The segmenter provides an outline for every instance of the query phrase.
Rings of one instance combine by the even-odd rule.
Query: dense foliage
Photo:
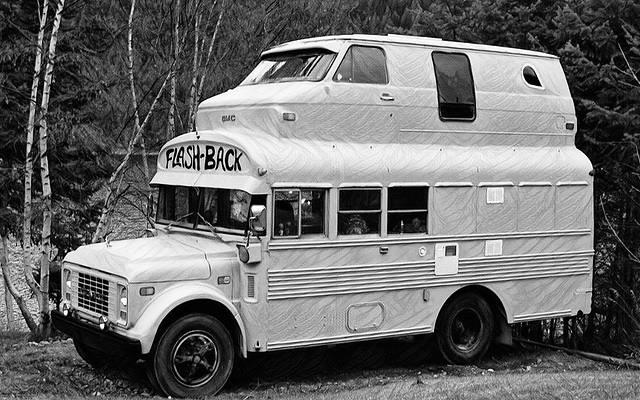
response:
[[[134,17],[133,44],[139,111],[145,114],[171,66],[176,68],[177,133],[184,132],[188,124],[190,89],[193,78],[193,55],[197,47],[203,58],[218,15],[224,10],[211,61],[205,72],[202,99],[236,86],[256,62],[261,51],[275,44],[298,38],[343,33],[400,33],[537,50],[560,56],[574,97],[578,120],[577,145],[588,155],[595,167],[596,239],[597,258],[594,281],[594,313],[582,325],[590,336],[610,341],[617,338],[632,348],[640,349],[640,303],[636,297],[640,286],[640,148],[639,80],[636,73],[640,68],[640,3],[624,0],[329,0],[321,2],[294,0],[199,2],[195,0],[167,1],[140,0]],[[54,243],[61,255],[89,239],[99,213],[101,187],[117,165],[135,128],[126,69],[129,1],[75,0],[65,9],[49,116],[54,204]],[[0,0],[0,207],[0,233],[19,232],[24,158],[24,142],[29,89],[32,77],[37,11],[35,1]],[[147,149],[156,150],[172,133],[167,130],[170,96],[167,90],[144,133]],[[179,21],[179,58],[174,59],[174,23]]]

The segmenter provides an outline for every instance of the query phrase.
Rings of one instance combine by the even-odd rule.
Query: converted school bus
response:
[[[509,340],[510,323],[590,313],[593,251],[593,191],[590,162],[575,146],[576,120],[571,96],[558,58],[543,53],[414,37],[353,35],[306,39],[279,45],[263,53],[258,67],[236,88],[202,102],[197,115],[197,131],[178,136],[163,147],[158,159],[158,171],[151,183],[159,189],[156,229],[153,237],[84,246],[69,254],[64,261],[62,312],[54,312],[55,325],[72,336],[80,355],[95,366],[103,361],[105,345],[146,360],[152,382],[167,395],[192,397],[218,392],[229,376],[235,358],[258,352],[382,338],[433,333],[443,357],[454,363],[473,363],[481,357],[494,339]]]

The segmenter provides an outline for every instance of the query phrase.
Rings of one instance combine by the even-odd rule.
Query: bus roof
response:
[[[592,169],[588,159],[573,146],[557,147],[534,147],[514,148],[497,144],[481,146],[464,145],[464,139],[454,145],[444,146],[439,145],[387,143],[383,144],[334,142],[321,140],[307,140],[275,137],[268,134],[249,131],[244,132],[227,132],[219,130],[187,133],[173,139],[164,146],[158,157],[158,171],[151,184],[163,184],[238,188],[254,193],[267,193],[272,186],[349,187],[422,183],[431,187],[453,182],[465,182],[471,185],[477,185],[481,182],[510,182],[513,186],[525,181],[546,181],[554,184],[577,175],[584,176]],[[217,170],[197,171],[172,168],[166,161],[169,150],[194,144],[239,149],[242,153],[243,168],[241,173]]]

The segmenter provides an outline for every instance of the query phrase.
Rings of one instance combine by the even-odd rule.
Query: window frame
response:
[[[431,52],[431,59],[436,82],[436,89],[438,104],[438,113],[440,120],[446,122],[450,121],[473,122],[477,119],[477,98],[475,85],[475,81],[473,75],[473,69],[469,58],[467,54],[462,52],[436,51]],[[454,103],[441,101],[440,90],[441,81],[438,79],[439,71],[434,55],[439,55],[458,55],[462,56],[466,59],[467,63],[471,87],[471,91],[473,99],[473,103],[462,103],[458,102]],[[473,116],[470,118],[455,117],[443,116],[443,105],[463,105],[467,106],[472,105],[473,112]]]
[[[333,82],[338,83],[354,84],[369,85],[388,85],[390,81],[388,63],[388,59],[384,47],[359,44],[351,44],[347,49],[343,57],[336,64],[336,69],[331,78]],[[354,77],[354,59],[352,49],[357,47],[362,48],[367,48],[380,50],[382,52],[384,64],[384,82],[357,82],[346,80],[338,80],[336,77],[344,61],[349,57],[351,58],[351,76]],[[334,64],[336,61],[334,59]]]
[[[524,65],[523,66],[521,70],[521,77],[526,85],[531,88],[538,90],[545,90],[545,87],[536,68],[531,64],[528,63]],[[535,85],[528,82],[525,76],[525,69],[530,68],[533,72],[540,85]]]
[[[256,200],[261,195],[254,195],[241,189],[216,188],[201,186],[169,185],[158,185],[159,190],[158,203],[158,210],[154,221],[159,224],[179,227],[195,231],[202,231],[211,232],[212,228],[217,233],[226,233],[236,235],[246,235],[249,229],[249,214],[251,205],[256,204]],[[204,205],[205,192],[209,190],[215,191],[217,198],[217,202],[226,202],[220,199],[219,195],[231,195],[233,191],[245,193],[249,197],[246,209],[247,213],[247,217],[246,221],[242,222],[238,220],[238,227],[216,225],[211,222],[208,224],[203,221],[205,210],[201,210]],[[185,189],[187,193],[186,203],[188,208],[188,213],[181,215],[176,215],[176,191]],[[163,217],[164,212],[161,212],[161,207],[171,206],[173,206],[173,219],[167,219]],[[230,198],[226,204],[217,203],[217,207],[227,208],[231,211],[232,203]],[[221,218],[231,220],[231,215]],[[168,199],[173,204],[167,204]],[[185,218],[182,220],[176,220],[181,217]]]
[[[400,184],[387,187],[387,235],[392,236],[407,234],[412,234],[427,235],[429,232],[428,226],[429,206],[429,185],[409,185]],[[416,208],[407,209],[397,208],[391,209],[391,192],[397,189],[421,189],[425,190],[426,200],[423,208]],[[424,216],[424,231],[410,232],[392,232],[389,226],[390,216],[394,214],[421,214],[422,212]]]
[[[353,187],[349,186],[347,187],[342,187],[338,188],[337,208],[336,212],[338,225],[337,228],[337,235],[341,237],[362,236],[369,235],[382,236],[383,226],[382,227],[384,206],[383,201],[383,192],[382,187],[374,186]],[[354,214],[377,214],[378,218],[378,227],[377,232],[368,232],[360,234],[354,233],[349,234],[347,233],[341,233],[340,218],[341,215],[352,215]],[[347,191],[377,191],[379,204],[378,209],[366,209],[346,210],[342,210],[340,206],[341,198],[342,193]]]
[[[297,239],[311,237],[328,237],[328,225],[327,220],[328,212],[328,199],[329,201],[328,190],[325,188],[313,187],[278,187],[273,189],[272,210],[273,221],[272,238],[278,240]],[[293,192],[297,193],[297,210],[294,211],[294,219],[296,219],[297,225],[296,235],[278,235],[276,213],[277,209],[276,204],[276,192]],[[322,192],[323,207],[322,224],[322,233],[307,233],[303,232],[304,224],[303,226],[302,193],[306,191],[314,192],[317,191]],[[297,220],[296,217],[296,211],[297,213]]]

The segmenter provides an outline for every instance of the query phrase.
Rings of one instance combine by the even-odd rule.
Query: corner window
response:
[[[338,69],[333,78],[334,81],[339,82],[361,83],[372,84],[388,84],[388,78],[385,53],[381,48],[361,46],[351,46],[348,50]]]
[[[274,191],[274,237],[298,237],[302,235],[315,234],[325,234],[325,190],[319,189],[287,189]]]
[[[415,233],[427,233],[428,193],[428,187],[390,187],[388,190],[388,218],[387,233],[392,234]]]
[[[339,193],[338,230],[339,235],[355,235],[376,233],[380,234],[381,200],[381,189],[357,189],[342,189]]]
[[[476,116],[476,108],[474,84],[469,59],[465,54],[457,53],[433,52],[432,57],[435,71],[438,95],[438,99],[439,115],[442,120],[452,120],[473,121]]]

